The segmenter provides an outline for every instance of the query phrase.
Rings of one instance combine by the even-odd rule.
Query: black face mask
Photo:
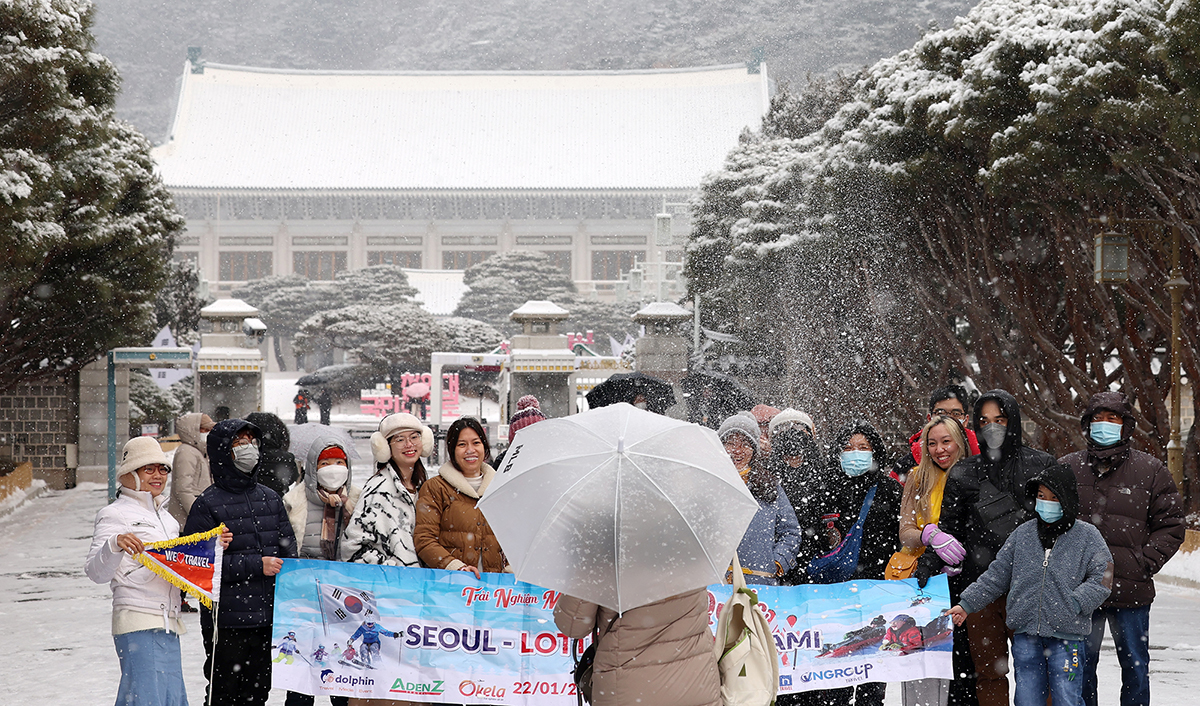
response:
[[[785,457],[806,456],[811,443],[806,433],[800,429],[787,429],[779,432],[771,440],[772,448]]]

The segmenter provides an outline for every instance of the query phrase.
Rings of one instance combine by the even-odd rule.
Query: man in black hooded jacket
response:
[[[983,574],[1014,529],[1035,516],[1033,500],[1026,495],[1026,484],[1057,462],[1050,454],[1024,446],[1022,442],[1021,413],[1016,399],[1003,389],[987,391],[977,400],[972,416],[972,426],[980,445],[980,454],[963,459],[950,469],[944,493],[939,528],[962,541],[968,554],[960,566],[962,575],[952,580],[952,594],[956,594]],[[977,692],[979,706],[1007,706],[1009,702],[1007,677],[1009,633],[1005,621],[1005,596],[968,617],[967,624],[971,655],[977,668]]]
[[[266,704],[271,684],[271,648],[275,575],[281,570],[282,558],[298,557],[294,534],[280,495],[255,481],[260,431],[243,419],[228,419],[213,426],[206,441],[213,483],[197,497],[189,514],[183,534],[205,531],[224,523],[235,537],[223,554],[216,646],[213,642],[213,612],[202,609],[201,626],[206,655],[205,676],[211,676],[209,705],[218,706],[237,703]]]

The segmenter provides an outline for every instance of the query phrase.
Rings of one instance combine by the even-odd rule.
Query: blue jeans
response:
[[[161,629],[118,634],[113,637],[121,669],[121,676],[116,702],[116,706],[188,706],[182,672],[180,641],[177,633],[168,633]]]
[[[1106,622],[1111,628],[1122,675],[1120,706],[1150,706],[1149,654],[1148,639],[1150,605],[1134,608],[1099,608],[1092,615],[1092,628],[1087,647],[1087,662],[1084,680],[1084,705],[1097,706],[1097,680],[1096,673]]]
[[[1023,633],[1017,633],[1013,635],[1012,652],[1016,683],[1014,697],[1014,706],[1045,706],[1048,696],[1052,696],[1054,706],[1080,706],[1082,702],[1083,674],[1086,657],[1086,649],[1084,640],[1066,640]]]

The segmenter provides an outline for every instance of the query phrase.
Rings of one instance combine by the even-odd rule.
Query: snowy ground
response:
[[[47,491],[0,518],[0,621],[5,633],[7,658],[0,660],[0,704],[22,706],[77,704],[83,706],[112,704],[115,695],[119,672],[110,632],[111,594],[107,585],[91,584],[81,569],[89,546],[94,515],[105,503],[105,486],[89,483],[69,491]],[[1200,590],[1160,583],[1159,596],[1151,615],[1152,702],[1164,706],[1191,703],[1200,684],[1200,637]],[[203,703],[202,648],[197,614],[185,615],[189,632],[182,637],[185,678],[192,705]],[[1101,664],[1101,705],[1117,706],[1119,699],[1119,672],[1110,639]],[[1200,553],[1173,561],[1170,572],[1195,580],[1200,577],[1189,571],[1200,568]],[[899,705],[899,689],[889,688],[887,704]],[[283,693],[273,690],[269,704],[283,704]]]

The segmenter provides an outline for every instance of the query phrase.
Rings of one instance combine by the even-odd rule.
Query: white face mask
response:
[[[346,482],[349,476],[349,469],[343,465],[328,465],[318,469],[316,475],[318,484],[322,487],[328,490],[336,490],[342,487]]]
[[[235,467],[240,471],[248,475],[252,473],[258,462],[259,458],[259,451],[258,447],[251,444],[247,444],[233,448],[233,462]]]
[[[209,434],[208,432],[204,432],[199,434],[198,443],[202,448],[206,448],[208,438]]]

